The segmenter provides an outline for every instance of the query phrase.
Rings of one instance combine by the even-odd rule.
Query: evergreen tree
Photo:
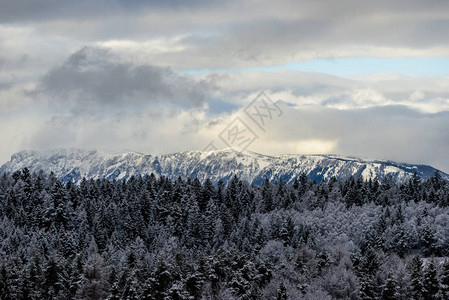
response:
[[[375,299],[377,298],[378,290],[377,286],[375,282],[375,276],[380,267],[378,256],[373,248],[368,248],[365,253],[360,262],[357,268],[360,280],[360,298],[366,300]]]
[[[43,281],[43,272],[40,258],[38,255],[34,255],[31,260],[29,264],[27,277],[25,281],[27,282],[29,290],[29,297],[32,299],[39,299],[43,297],[41,290],[44,284]],[[1,291],[0,293],[2,296],[3,294]]]
[[[410,281],[411,288],[411,292],[414,299],[422,299],[423,286],[422,279],[423,275],[422,270],[422,263],[421,259],[417,256],[414,256],[410,263],[409,268],[411,275],[411,283]]]
[[[10,291],[8,281],[8,273],[5,264],[2,264],[1,268],[0,269],[0,294],[2,298],[2,299],[7,300],[11,299]]]
[[[167,265],[163,262],[159,262],[158,266],[152,276],[154,279],[152,282],[152,294],[155,300],[162,300],[168,296],[169,290],[171,287],[173,282],[173,278],[171,273]]]
[[[386,300],[396,300],[400,298],[398,298],[397,287],[397,283],[391,274],[392,273],[388,274],[388,275],[382,290],[381,299]]]
[[[205,211],[208,205],[211,200],[215,195],[215,188],[212,182],[208,177],[205,182],[199,198],[199,202],[198,205],[201,211]]]
[[[82,281],[83,267],[83,263],[81,255],[77,255],[74,260],[72,264],[71,269],[68,280],[69,296],[70,297],[75,297],[75,296],[77,292],[80,287],[81,279]]]
[[[432,255],[434,251],[433,247],[435,242],[434,234],[430,228],[429,226],[425,226],[423,230],[422,237],[423,250],[423,254],[426,256]]]
[[[447,259],[445,259],[444,263],[443,263],[440,277],[441,289],[441,294],[443,299],[449,299],[449,260]]]
[[[285,283],[281,283],[277,291],[277,300],[288,300],[289,298],[287,292],[287,290],[284,284]]]
[[[61,277],[61,268],[57,261],[56,257],[52,255],[47,262],[44,269],[44,298],[51,299],[56,298],[61,288],[60,275]]]
[[[437,272],[436,268],[435,263],[432,258],[429,263],[427,267],[424,272],[423,283],[423,298],[426,300],[437,299],[437,295],[439,294],[439,284],[437,276]]]

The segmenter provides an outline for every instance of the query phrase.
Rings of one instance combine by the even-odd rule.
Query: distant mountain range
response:
[[[304,172],[309,178],[319,181],[327,180],[334,176],[340,179],[345,179],[351,176],[357,177],[362,176],[366,179],[378,177],[381,181],[388,177],[395,181],[400,182],[408,179],[416,172],[420,177],[427,179],[435,173],[436,169],[425,165],[417,165],[377,160],[364,160],[356,158],[333,155],[280,155],[270,156],[248,151],[242,152],[236,152],[231,149],[218,150],[209,152],[195,151],[188,151],[170,154],[154,156],[131,151],[121,152],[109,152],[94,150],[66,149],[59,149],[47,151],[22,151],[12,155],[11,160],[0,167],[0,173],[10,173],[27,167],[32,172],[37,172],[41,170],[48,174],[52,172],[61,180],[79,182],[83,177],[97,179],[102,178],[120,180],[133,176],[154,174],[158,176],[164,176],[174,179],[180,176],[184,178],[191,177],[197,177],[202,181],[209,177],[214,183],[221,179],[226,182],[234,175],[251,183],[259,184],[267,178],[271,181],[277,181],[281,179],[287,182],[292,182]],[[449,181],[449,175],[440,171],[443,178]]]

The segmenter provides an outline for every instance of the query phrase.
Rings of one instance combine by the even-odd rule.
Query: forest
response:
[[[34,173],[25,168],[17,173],[0,175],[0,299],[213,299],[311,299],[449,299],[449,184],[437,173],[425,181],[416,176],[400,184],[388,179],[381,181],[356,178],[315,182],[302,175],[291,184],[266,181],[260,185],[251,185],[234,176],[228,183],[179,178],[175,180],[151,175],[119,181],[83,179],[79,185],[58,180],[53,174]]]

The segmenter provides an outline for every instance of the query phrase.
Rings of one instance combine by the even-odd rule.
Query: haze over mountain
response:
[[[64,181],[71,180],[79,184],[83,177],[95,179],[114,179],[118,180],[127,179],[133,176],[143,176],[153,174],[157,176],[164,176],[174,179],[178,177],[189,178],[198,177],[202,182],[208,177],[213,183],[221,179],[226,182],[234,175],[251,183],[260,184],[266,179],[273,181],[283,180],[290,183],[304,172],[309,178],[319,181],[328,180],[334,176],[340,179],[346,179],[352,176],[357,177],[362,176],[366,179],[378,178],[382,180],[388,177],[397,182],[402,182],[413,176],[415,172],[422,178],[427,179],[435,173],[436,169],[425,165],[416,165],[377,160],[364,160],[357,158],[332,155],[298,155],[290,154],[270,156],[249,151],[241,152],[236,152],[231,149],[226,149],[207,152],[199,151],[190,151],[154,156],[131,151],[112,152],[93,150],[69,149],[58,149],[46,151],[32,151],[26,150],[14,154],[9,162],[0,167],[0,173],[11,173],[26,167],[33,172],[43,171],[48,174],[52,172],[60,179]],[[441,172],[443,178],[449,181],[449,175]]]

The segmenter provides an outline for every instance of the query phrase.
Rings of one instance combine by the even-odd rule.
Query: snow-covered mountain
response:
[[[158,176],[166,176],[171,178],[184,177],[198,177],[201,181],[210,178],[214,183],[221,179],[225,182],[235,175],[252,183],[258,184],[267,178],[272,181],[282,180],[291,182],[304,172],[309,178],[319,181],[329,179],[334,176],[338,178],[347,178],[351,175],[357,177],[361,175],[367,179],[376,177],[382,180],[387,177],[399,182],[403,181],[411,177],[416,172],[421,178],[429,178],[437,170],[427,165],[415,165],[385,161],[369,161],[356,158],[333,155],[282,155],[270,156],[248,151],[240,153],[227,149],[208,152],[196,151],[188,151],[170,154],[155,156],[129,151],[119,152],[109,152],[94,150],[66,149],[47,151],[22,151],[12,155],[11,160],[0,167],[0,173],[10,173],[28,167],[33,173],[42,170],[46,173],[53,172],[56,176],[64,181],[72,180],[78,183],[83,177],[97,179],[102,178],[119,180],[128,178],[133,175],[148,175],[152,173]],[[449,175],[441,172],[443,178],[449,181]]]

